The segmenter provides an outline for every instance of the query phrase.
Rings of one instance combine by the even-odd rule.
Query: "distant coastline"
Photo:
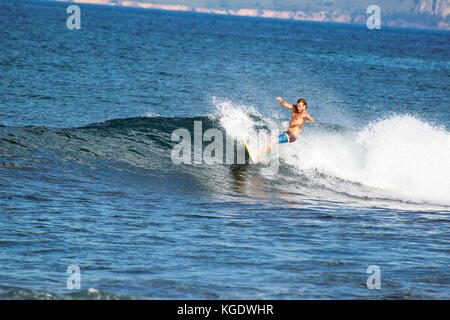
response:
[[[354,24],[365,24],[369,15],[362,15],[353,16],[332,11],[332,12],[323,11],[308,13],[299,10],[295,11],[262,10],[256,9],[216,9],[195,7],[183,5],[170,5],[149,3],[134,1],[110,0],[52,0],[50,1],[69,2],[84,4],[91,4],[117,6],[173,11],[195,12],[209,14],[240,16],[252,17],[269,18],[285,19],[307,21],[343,23]],[[435,27],[420,23],[416,18],[415,21],[409,21],[403,17],[383,19],[382,15],[382,26],[405,27],[423,29],[429,29],[450,30],[450,24],[445,21],[439,21]]]

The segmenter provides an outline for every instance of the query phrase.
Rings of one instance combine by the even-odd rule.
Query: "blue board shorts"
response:
[[[278,142],[281,143],[287,143],[287,142],[291,143],[295,141],[296,139],[296,138],[289,130],[282,133],[278,136]]]

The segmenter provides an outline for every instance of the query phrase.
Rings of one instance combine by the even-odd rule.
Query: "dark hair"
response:
[[[303,98],[301,98],[297,100],[297,104],[301,102],[303,102],[305,105],[305,111],[307,108],[307,103],[305,99]]]

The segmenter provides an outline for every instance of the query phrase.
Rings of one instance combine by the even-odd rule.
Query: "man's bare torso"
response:
[[[302,128],[306,121],[306,117],[307,113],[306,112],[300,113],[292,112],[289,128],[289,131],[296,137],[298,137],[302,129]]]

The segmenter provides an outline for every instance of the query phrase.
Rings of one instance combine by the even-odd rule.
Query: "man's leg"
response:
[[[274,136],[270,136],[269,139],[268,144],[263,150],[258,153],[257,158],[259,159],[261,155],[265,153],[265,152],[269,152],[275,143],[279,142],[280,143],[284,143],[289,141],[289,138],[286,133],[283,133],[279,135],[278,138]]]
[[[264,153],[270,151],[272,147],[276,142],[276,138],[274,136],[270,136],[268,140],[269,140],[267,145],[263,150],[258,153],[258,158]]]

